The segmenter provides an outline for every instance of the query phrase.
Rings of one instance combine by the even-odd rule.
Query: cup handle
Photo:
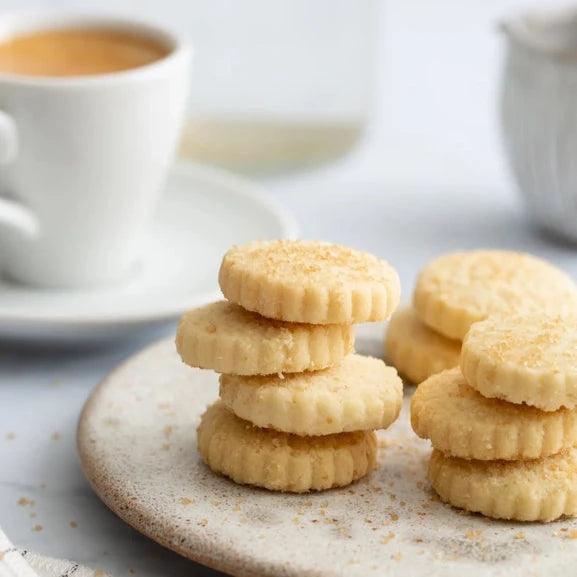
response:
[[[0,196],[0,228],[5,227],[20,233],[29,238],[37,235],[38,231],[38,221],[35,215],[26,207],[17,201]],[[18,134],[16,125],[12,117],[3,111],[0,111],[0,167],[10,164],[16,159],[18,152]]]

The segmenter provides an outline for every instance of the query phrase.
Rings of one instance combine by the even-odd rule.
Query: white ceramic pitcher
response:
[[[506,153],[519,188],[526,201],[532,219],[543,228],[566,239],[577,242],[577,8],[553,12],[534,12],[511,18],[502,24],[507,41],[507,51],[503,77],[501,99],[501,113]]]

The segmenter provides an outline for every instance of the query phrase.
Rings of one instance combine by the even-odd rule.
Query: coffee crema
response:
[[[75,28],[73,29],[57,29],[38,31],[12,37],[0,43],[0,73],[6,73],[29,76],[44,76],[53,77],[82,76],[104,74],[128,70],[149,64],[168,55],[170,49],[158,41],[144,35],[108,28]]]

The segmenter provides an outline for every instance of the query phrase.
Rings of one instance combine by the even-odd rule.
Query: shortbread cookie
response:
[[[354,331],[351,325],[310,325],[271,320],[226,301],[219,301],[184,313],[179,325],[176,338],[176,347],[183,361],[191,366],[213,370],[217,372],[244,375],[262,375],[323,369],[339,363],[354,348]]]
[[[356,432],[308,438],[259,428],[237,417],[219,401],[209,407],[202,417],[198,430],[198,449],[203,459],[212,470],[229,477],[238,483],[258,486],[273,490],[299,493],[314,490],[323,490],[347,485],[364,476],[376,466],[377,443],[375,432]]]
[[[397,418],[402,405],[402,382],[394,368],[386,366],[384,362],[378,359],[356,355],[349,355],[337,366],[321,371],[296,374],[247,377],[243,376],[220,375],[220,396],[223,401],[237,416],[258,426],[300,435],[324,435],[352,431],[388,428]]]
[[[404,307],[393,314],[387,328],[385,340],[385,354],[392,365],[396,367],[400,374],[412,382],[418,384],[432,375],[459,365],[459,358],[461,346],[461,341],[449,339],[429,328],[419,320],[412,307]]]
[[[482,461],[466,460],[443,455],[440,451],[433,450],[429,466],[429,477],[435,490],[443,501],[460,508],[473,512],[478,512],[488,517],[524,521],[552,521],[564,515],[577,516],[577,449],[573,448],[546,458],[527,461]]]
[[[468,383],[485,396],[500,398],[513,403],[525,403],[547,411],[554,411],[563,406],[573,408],[577,406],[577,317],[547,317],[540,314],[527,317],[514,316],[508,317],[494,317],[473,325],[464,342],[461,363],[462,371]]]
[[[509,314],[515,313],[532,315],[536,313],[563,314],[577,311],[577,288],[571,279],[564,273],[550,264],[532,255],[506,251],[473,251],[449,254],[439,257],[424,268],[418,278],[414,292],[413,303],[419,317],[428,326],[447,337],[462,340],[472,323],[497,313]]]
[[[431,439],[433,447],[449,455],[466,459],[489,460],[520,460],[546,457],[577,445],[577,410],[560,409],[554,412],[545,412],[526,405],[518,405],[495,399],[487,399],[467,384],[458,367],[433,376],[420,385],[411,400],[411,419],[412,427],[419,437]]]
[[[225,297],[247,309],[268,317],[286,321],[316,324],[347,324],[387,319],[398,305],[400,294],[400,283],[397,273],[390,265],[370,254],[326,242],[287,240],[255,242],[246,245],[233,247],[224,255],[219,274],[219,283]]]

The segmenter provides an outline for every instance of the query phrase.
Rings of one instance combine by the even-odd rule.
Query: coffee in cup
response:
[[[0,42],[0,73],[7,73],[19,75],[60,77],[96,75],[122,71],[146,65],[165,57],[169,51],[167,46],[150,37],[132,32],[110,28],[68,28],[37,31],[15,36]]]

